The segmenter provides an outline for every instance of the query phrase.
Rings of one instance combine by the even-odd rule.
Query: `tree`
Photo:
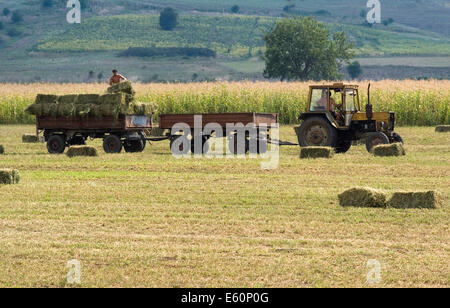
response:
[[[362,69],[360,63],[357,61],[355,61],[348,65],[347,70],[352,79],[356,79],[357,78],[361,75],[362,71]]]
[[[239,13],[240,9],[241,8],[237,5],[234,5],[233,7],[232,5],[231,12],[235,14]]]
[[[11,11],[7,8],[4,8],[3,11],[3,15],[5,16],[9,16],[10,12]]]
[[[19,23],[23,21],[24,19],[23,20],[23,15],[19,10],[18,12],[17,10],[13,12],[11,19],[13,23]]]
[[[53,7],[53,0],[43,0],[42,3],[42,7],[45,8],[49,8]]]
[[[330,80],[340,78],[338,71],[341,67],[341,62],[348,62],[354,56],[353,47],[353,43],[349,42],[343,32],[335,32],[330,39],[330,33],[324,25],[311,17],[300,18],[286,18],[277,23],[273,31],[265,35],[266,50],[263,57],[266,63],[264,74],[265,78],[279,78],[282,80],[308,80],[312,79],[317,80],[326,79]]]
[[[160,25],[163,30],[170,31],[174,29],[177,26],[178,22],[178,15],[174,9],[169,7],[167,7],[161,12],[160,17]]]

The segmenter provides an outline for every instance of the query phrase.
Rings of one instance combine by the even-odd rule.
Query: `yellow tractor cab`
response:
[[[375,145],[382,144],[387,144],[397,142],[403,142],[402,138],[394,132],[395,124],[395,112],[373,112],[373,108],[370,102],[370,83],[368,90],[368,102],[363,113],[359,96],[359,86],[341,83],[335,83],[328,85],[316,85],[310,86],[307,106],[307,110],[301,114],[299,119],[303,121],[301,126],[296,128],[296,131],[300,146],[304,147],[311,146],[329,146],[335,148],[336,153],[345,153],[350,149],[352,142],[365,138],[367,150],[370,152]]]

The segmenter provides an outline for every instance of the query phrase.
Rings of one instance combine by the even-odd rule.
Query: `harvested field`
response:
[[[394,144],[383,145],[379,145],[375,146],[372,150],[373,155],[382,157],[391,156],[402,156],[406,155],[406,151],[401,143],[392,143]]]
[[[305,159],[326,158],[332,158],[334,155],[334,149],[330,147],[302,147],[300,151],[300,158]]]
[[[449,265],[450,237],[449,228],[450,204],[450,134],[436,134],[433,128],[399,128],[398,132],[408,141],[405,145],[408,155],[403,157],[376,157],[368,153],[363,145],[352,147],[348,153],[328,159],[308,160],[299,159],[299,147],[281,147],[279,168],[274,170],[260,170],[260,159],[176,159],[169,153],[169,141],[152,144],[143,153],[115,154],[93,159],[69,159],[64,155],[48,155],[44,144],[23,144],[20,136],[34,130],[33,126],[12,126],[0,126],[0,143],[6,147],[8,153],[0,158],[0,168],[12,168],[20,170],[22,177],[20,184],[0,186],[0,285],[7,287],[66,287],[67,261],[77,258],[81,263],[81,287],[372,287],[366,281],[368,259],[376,259],[382,264],[381,283],[373,287],[448,287],[450,274]],[[353,187],[371,187],[391,193],[395,191],[426,191],[438,189],[442,195],[441,205],[434,210],[410,209],[340,207],[337,195]],[[282,126],[279,139],[296,142],[293,126]],[[87,144],[103,152],[101,139]]]
[[[96,148],[91,146],[72,146],[68,149],[67,154],[67,156],[71,158],[73,157],[82,156],[93,157],[98,156],[98,152]]]

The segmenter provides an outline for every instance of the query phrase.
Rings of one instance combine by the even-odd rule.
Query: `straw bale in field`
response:
[[[439,125],[441,126],[437,126],[435,130],[437,132],[450,132],[450,125]]]
[[[20,179],[20,174],[18,170],[14,169],[0,169],[0,184],[15,184],[19,183]]]
[[[438,206],[439,202],[439,196],[437,192],[433,191],[427,191],[425,192],[398,192],[394,193],[388,203],[388,206],[394,208],[406,209],[415,208],[423,208],[434,209]]]
[[[387,156],[401,156],[406,155],[406,151],[401,143],[392,143],[394,144],[383,145],[379,145],[375,146],[372,150],[373,155],[378,156],[386,157]]]
[[[329,147],[302,147],[301,149],[300,158],[304,159],[307,158],[332,158],[335,152],[333,148]]]
[[[68,150],[67,152],[67,156],[71,158],[73,157],[80,156],[86,156],[93,157],[98,156],[98,153],[96,148],[89,146],[71,146]]]
[[[43,142],[43,138],[40,136],[39,136],[32,134],[24,134],[22,137],[22,142],[25,143],[36,143]]]
[[[4,154],[5,150],[3,145],[0,145],[0,154]]]
[[[134,96],[136,92],[133,89],[131,81],[126,81],[114,85],[108,88],[107,91],[109,93],[120,93],[120,92],[132,95]]]
[[[382,208],[386,207],[386,197],[385,193],[379,190],[374,189],[370,188],[354,188],[344,192],[338,196],[340,205],[346,207],[350,206],[357,207],[367,207]]]

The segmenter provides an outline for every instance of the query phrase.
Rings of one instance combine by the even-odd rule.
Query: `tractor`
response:
[[[300,147],[317,146],[322,146],[333,147],[336,153],[346,153],[351,147],[353,142],[365,139],[367,151],[371,152],[374,146],[381,144],[388,144],[398,142],[404,143],[401,136],[394,132],[395,124],[395,112],[373,112],[373,107],[370,101],[370,83],[368,89],[368,101],[364,113],[362,110],[359,95],[359,86],[340,83],[336,83],[331,85],[316,85],[310,86],[308,103],[306,112],[302,112],[299,119],[303,121],[301,126],[295,128],[298,138]]]

